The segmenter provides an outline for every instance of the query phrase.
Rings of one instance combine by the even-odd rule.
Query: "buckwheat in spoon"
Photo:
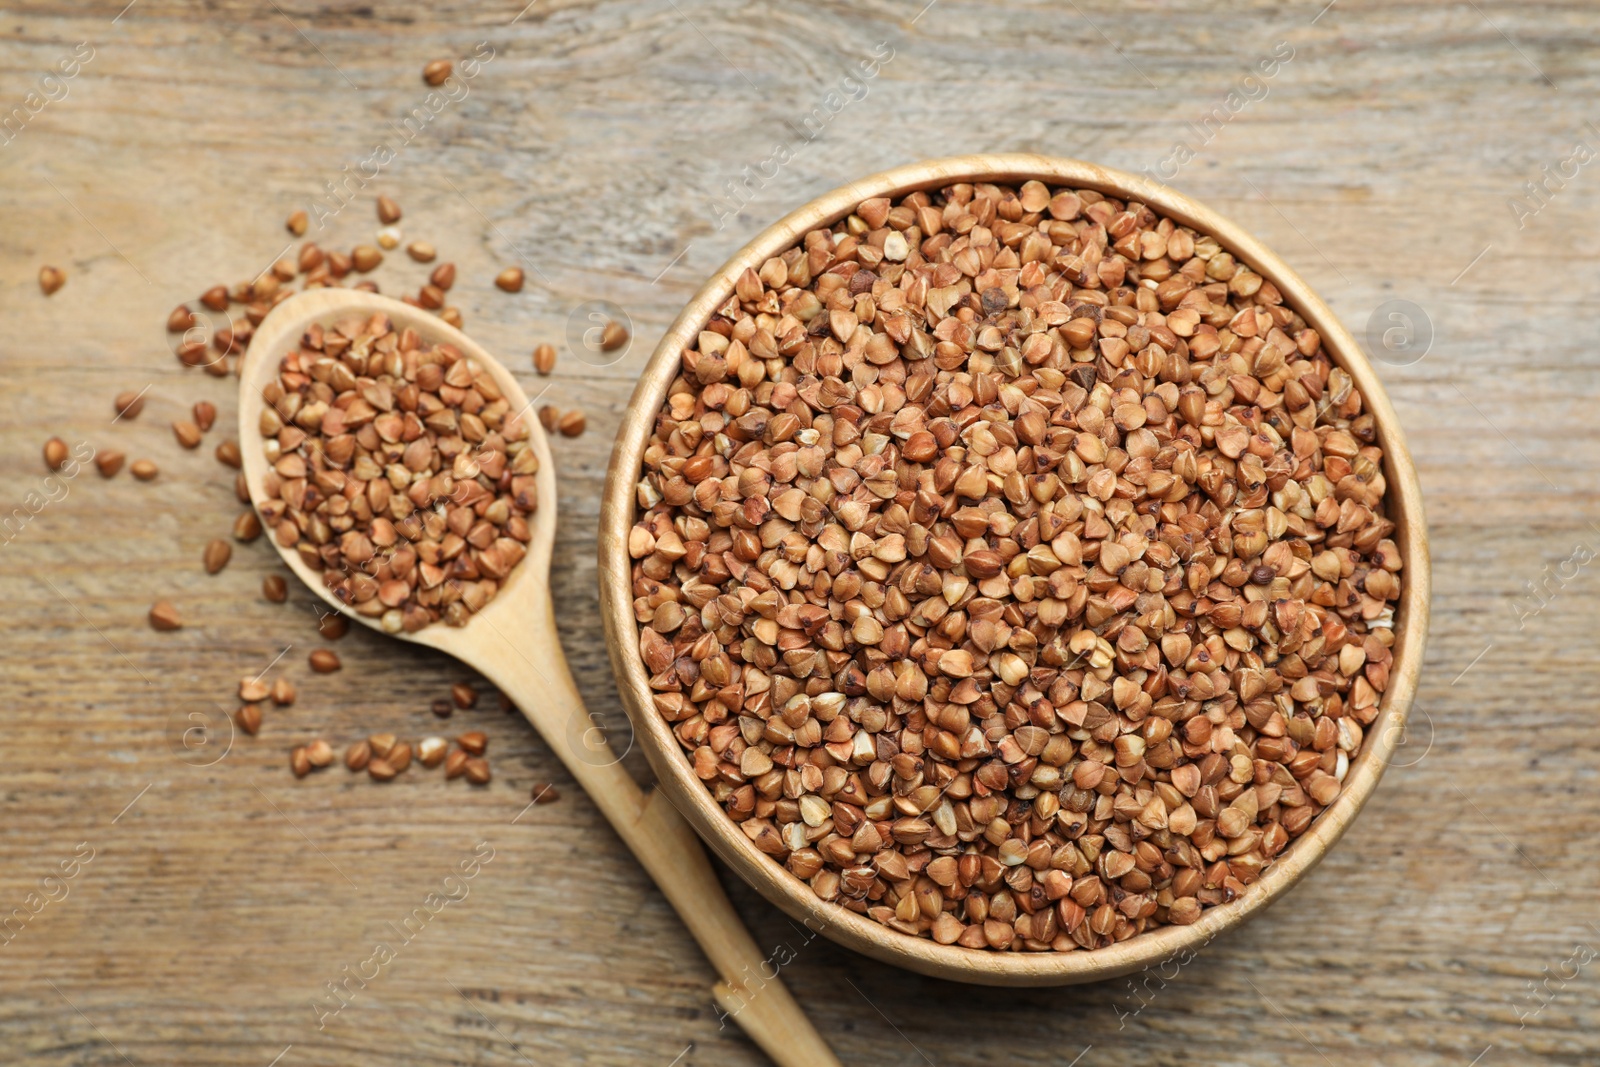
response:
[[[303,581],[340,612],[398,639],[442,650],[481,672],[511,698],[557,753],[678,912],[722,978],[712,990],[719,1003],[775,1062],[786,1067],[837,1065],[837,1060],[783,985],[763,974],[764,957],[724,895],[698,837],[665,796],[643,792],[607,748],[581,702],[559,644],[548,578],[556,514],[555,473],[546,439],[518,382],[479,345],[424,310],[355,289],[316,289],[282,302],[257,328],[241,367],[240,440],[249,491],[285,561]]]

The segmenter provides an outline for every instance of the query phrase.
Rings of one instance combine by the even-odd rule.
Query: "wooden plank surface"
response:
[[[1433,337],[1426,356],[1377,364],[1403,421],[1426,492],[1436,571],[1433,631],[1414,734],[1366,812],[1327,861],[1282,903],[1166,978],[1062,990],[975,990],[906,974],[804,936],[738,882],[729,887],[761,944],[795,950],[782,975],[847,1063],[1578,1065],[1600,1060],[1600,895],[1589,846],[1597,816],[1592,554],[1598,550],[1595,318],[1600,165],[1567,164],[1579,142],[1597,151],[1600,10],[1574,3],[1123,4],[888,0],[771,7],[734,0],[255,4],[13,4],[0,18],[0,299],[0,517],[29,516],[1,533],[0,917],[23,913],[0,938],[0,1047],[8,1064],[73,1064],[756,1064],[760,1053],[712,1010],[710,967],[547,746],[489,695],[445,726],[488,731],[497,779],[484,790],[415,770],[385,788],[335,769],[297,782],[285,754],[296,740],[434,731],[429,706],[464,670],[358,630],[337,644],[345,670],[313,678],[305,655],[323,644],[309,593],[268,605],[257,589],[277,567],[268,545],[241,546],[220,576],[205,576],[199,552],[240,510],[211,447],[183,453],[166,426],[202,398],[233,416],[232,383],[180,368],[162,330],[172,304],[261,271],[288,243],[281,221],[388,144],[394,159],[316,238],[338,248],[373,239],[376,191],[401,201],[406,237],[431,240],[462,272],[453,295],[471,332],[553,402],[588,412],[588,434],[557,442],[561,515],[553,578],[567,652],[587,701],[626,739],[601,640],[594,559],[598,496],[610,439],[653,342],[703,276],[772,219],[854,175],[957,151],[1039,150],[1157,174],[1246,224],[1309,279],[1360,338],[1380,304],[1409,300]],[[596,369],[565,353],[549,384],[533,375],[527,354],[593,299],[623,306],[637,337],[618,364]],[[186,750],[184,728],[232,709],[235,684],[278,657],[301,697],[251,738]],[[156,460],[161,478],[47,482],[39,448],[50,434]],[[433,114],[418,72],[430,58],[471,56],[482,41],[494,57]],[[321,1030],[315,1002],[381,942],[395,955]],[[460,896],[405,944],[391,926],[444,890]],[[419,284],[423,269],[394,254],[374,276],[387,292]],[[153,634],[143,616],[156,597],[171,598],[189,625]],[[112,425],[111,396],[149,387],[144,415]],[[517,297],[493,289],[494,272],[521,261],[531,282]],[[67,287],[46,300],[34,279],[43,262],[67,269]],[[882,41],[893,53],[871,80],[845,82]],[[555,781],[563,800],[523,812],[533,781]],[[444,883],[476,849],[494,856],[470,880]],[[1274,76],[1242,81],[1279,50]]]

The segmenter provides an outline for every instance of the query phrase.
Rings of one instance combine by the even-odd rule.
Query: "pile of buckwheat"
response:
[[[355,613],[377,619],[387,633],[414,632],[436,621],[459,627],[493,598],[507,575],[525,556],[537,494],[538,459],[526,424],[504,396],[491,374],[451,345],[426,343],[414,328],[396,332],[385,313],[349,317],[327,328],[314,324],[280,363],[277,379],[265,386],[260,428],[271,468],[264,478],[260,510],[280,546],[296,548],[305,564],[322,572],[325,586]]]
[[[754,843],[817,894],[904,933],[978,949],[1044,951],[1102,947],[1232,900],[1333,802],[1387,686],[1401,561],[1383,505],[1382,455],[1360,395],[1277,288],[1206,237],[1132,202],[1030,182],[1019,188],[971,184],[860,203],[854,214],[742,276],[683,359],[648,444],[630,555],[641,652],[656,703],[707,789]]]

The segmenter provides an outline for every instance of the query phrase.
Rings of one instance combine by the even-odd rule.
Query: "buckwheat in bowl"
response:
[[[871,177],[813,201],[757,237],[701,289],[664,337],[639,383],[610,470],[602,522],[602,598],[620,690],[661,785],[719,855],[777,906],[844,945],[922,973],[985,984],[1057,984],[1115,976],[1198,947],[1281,896],[1338,839],[1372,791],[1402,735],[1425,640],[1429,576],[1420,492],[1393,413],[1371,368],[1331,311],[1270,251],[1209,209],[1155,182],[1088,164],[1033,156],[979,156],[924,163]]]

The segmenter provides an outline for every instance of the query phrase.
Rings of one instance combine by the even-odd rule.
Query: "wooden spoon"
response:
[[[479,671],[508,695],[555,751],[673,905],[722,978],[712,989],[718,1003],[780,1067],[839,1067],[835,1057],[784,986],[764,973],[772,967],[742,924],[718,882],[699,838],[663,793],[644,793],[620,764],[576,690],[559,643],[548,579],[556,515],[555,470],[548,444],[517,380],[478,344],[429,313],[395,300],[350,289],[313,289],[284,301],[259,325],[240,367],[240,445],[251,498],[260,505],[267,466],[260,429],[264,387],[276,378],[282,357],[296,347],[313,322],[327,326],[349,316],[386,313],[396,331],[414,327],[426,342],[450,343],[491,374],[515,412],[523,412],[539,462],[536,509],[527,556],[512,570],[495,598],[459,629],[441,622],[395,638],[444,651]],[[317,594],[345,616],[382,632],[377,620],[350,611],[325,587],[321,573],[308,567],[294,550],[278,546],[285,563]]]

